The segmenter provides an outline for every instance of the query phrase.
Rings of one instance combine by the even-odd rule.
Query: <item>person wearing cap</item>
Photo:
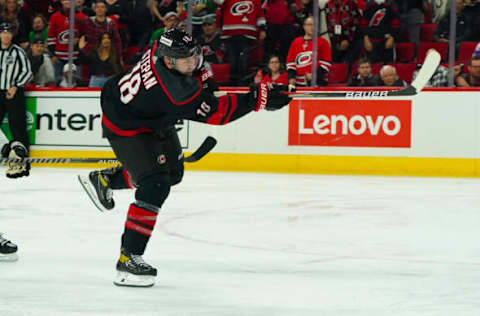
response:
[[[31,42],[28,50],[27,51],[27,56],[30,61],[33,74],[33,80],[29,83],[37,86],[42,87],[48,84],[55,84],[55,77],[54,68],[49,56],[45,51],[45,40],[41,37],[34,37]]]
[[[192,17],[192,37],[197,38],[202,32],[202,26],[206,18],[215,18],[216,14],[217,6],[213,0],[193,0]],[[188,1],[184,1],[184,10],[187,11],[188,9]]]
[[[3,157],[20,159],[28,157],[29,150],[29,141],[27,133],[26,118],[26,105],[23,87],[31,79],[32,75],[30,62],[26,54],[22,48],[12,42],[13,34],[13,25],[3,22],[0,26],[0,98],[0,121],[3,121],[6,113],[8,113],[8,120],[13,139],[8,143],[4,145],[1,151]],[[6,174],[8,178],[16,178],[29,175],[30,165],[28,162],[21,161],[19,162],[10,162]]]
[[[63,75],[62,79],[59,84],[59,87],[66,88],[76,87],[77,85],[77,66],[74,64],[69,65],[68,63],[64,65],[63,70]],[[71,85],[69,85],[68,80],[69,74],[71,70],[72,74],[72,81]]]
[[[221,37],[220,31],[217,27],[215,17],[208,17],[204,19],[202,27],[202,34],[198,38],[198,44],[201,48],[206,61],[212,64],[217,64],[224,63],[225,55],[225,44]]]
[[[153,32],[150,42],[152,46],[154,42],[160,38],[162,34],[171,29],[176,27],[178,24],[179,18],[178,20],[178,15],[175,11],[170,11],[165,14],[163,18],[164,27],[159,28]]]

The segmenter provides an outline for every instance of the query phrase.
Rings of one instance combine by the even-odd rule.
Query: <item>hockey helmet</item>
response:
[[[167,57],[172,59],[185,58],[200,54],[199,53],[199,50],[190,34],[182,30],[174,28],[162,34],[162,35],[158,41],[157,55],[160,57]]]

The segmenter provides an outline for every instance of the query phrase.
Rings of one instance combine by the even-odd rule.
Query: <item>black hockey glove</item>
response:
[[[261,83],[251,87],[251,93],[253,106],[255,111],[260,111],[258,110],[265,109],[271,111],[277,110],[289,104],[291,97],[284,93],[289,92],[288,86],[268,83]]]
[[[19,161],[8,162],[8,168],[6,171],[6,176],[9,178],[17,178],[25,176],[29,176],[30,167],[30,163],[22,160],[28,157],[28,150],[21,142],[17,141],[12,141],[8,144],[4,145],[1,151],[2,156],[11,159],[15,159]]]

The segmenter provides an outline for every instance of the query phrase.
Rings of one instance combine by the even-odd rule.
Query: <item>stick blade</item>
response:
[[[207,136],[207,137],[200,146],[194,153],[187,157],[185,157],[184,161],[189,163],[198,161],[202,158],[216,146],[217,142],[215,138],[211,136]]]
[[[441,61],[441,56],[439,52],[431,48],[427,53],[427,55],[422,66],[419,71],[418,75],[411,85],[415,88],[417,92],[420,92],[425,86],[435,72]]]

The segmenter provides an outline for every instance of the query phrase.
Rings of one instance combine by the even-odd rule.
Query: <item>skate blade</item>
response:
[[[153,286],[155,282],[155,276],[135,275],[127,272],[119,271],[118,270],[116,278],[113,283],[118,286],[141,287],[149,287]]]
[[[103,206],[98,199],[95,189],[92,186],[88,178],[84,176],[81,175],[77,175],[78,179],[85,192],[86,192],[90,199],[96,207],[96,208],[102,212],[108,211],[107,210],[107,209],[103,207]]]
[[[18,260],[18,256],[17,253],[14,253],[10,254],[0,254],[0,263],[1,261],[6,262],[11,262],[16,261]]]

